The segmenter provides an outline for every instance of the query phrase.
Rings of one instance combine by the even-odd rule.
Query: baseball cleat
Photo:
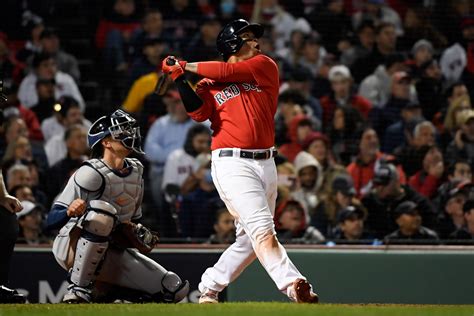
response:
[[[91,301],[91,290],[87,288],[77,286],[74,284],[72,284],[68,286],[68,291],[64,296],[62,302],[65,303],[73,304],[86,303],[90,303]]]
[[[203,293],[201,295],[199,299],[199,304],[214,304],[218,303],[218,296],[219,292],[213,290],[207,289],[205,289]]]
[[[307,280],[302,279],[298,279],[294,281],[293,285],[295,293],[297,303],[319,303],[319,298],[317,294],[312,291],[312,287]]]
[[[0,288],[0,304],[6,303],[11,304],[19,304],[26,303],[26,297],[23,295],[18,293],[17,290],[11,289],[1,285]]]

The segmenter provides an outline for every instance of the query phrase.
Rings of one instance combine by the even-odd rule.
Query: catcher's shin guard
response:
[[[108,238],[115,224],[115,217],[116,211],[114,207],[108,203],[103,201],[91,201],[90,206],[83,222],[83,230],[77,244],[75,258],[71,273],[70,279],[73,284],[80,287],[88,287],[94,281],[98,266],[102,260],[109,245]]]

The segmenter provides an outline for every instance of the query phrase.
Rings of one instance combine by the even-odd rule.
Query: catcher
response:
[[[69,272],[68,279],[70,284],[62,302],[70,303],[85,303],[93,301],[114,301],[118,299],[135,302],[180,302],[189,292],[189,283],[180,279],[178,275],[165,269],[154,261],[143,255],[151,251],[159,239],[155,234],[140,224],[135,223],[141,216],[141,207],[143,192],[143,166],[137,159],[127,158],[132,152],[142,154],[140,132],[135,120],[128,114],[120,109],[108,116],[101,117],[91,127],[88,133],[88,143],[92,150],[92,159],[88,160],[72,175],[64,189],[54,203],[48,217],[48,229],[61,229],[53,244],[53,253],[59,265]]]

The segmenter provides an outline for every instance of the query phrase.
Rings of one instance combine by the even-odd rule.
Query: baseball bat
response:
[[[169,75],[161,70],[161,74],[154,91],[154,93],[160,96],[163,96],[167,92],[169,84],[171,83],[169,79]],[[166,60],[167,65],[171,66],[175,64],[171,58],[168,58],[167,62]]]

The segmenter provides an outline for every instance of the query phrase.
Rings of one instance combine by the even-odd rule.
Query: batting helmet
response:
[[[258,39],[262,36],[264,32],[263,26],[259,24],[252,24],[247,21],[243,19],[239,19],[231,22],[226,25],[221,31],[218,35],[216,42],[217,49],[220,54],[227,60],[230,55],[235,53],[239,51],[245,41],[237,35],[244,33],[246,31],[251,31]]]
[[[90,148],[94,148],[101,140],[110,135],[115,140],[119,141],[127,148],[140,154],[144,153],[141,147],[141,137],[139,127],[136,126],[136,120],[127,113],[122,110],[117,110],[109,116],[103,116],[93,123],[88,132],[88,143]]]

